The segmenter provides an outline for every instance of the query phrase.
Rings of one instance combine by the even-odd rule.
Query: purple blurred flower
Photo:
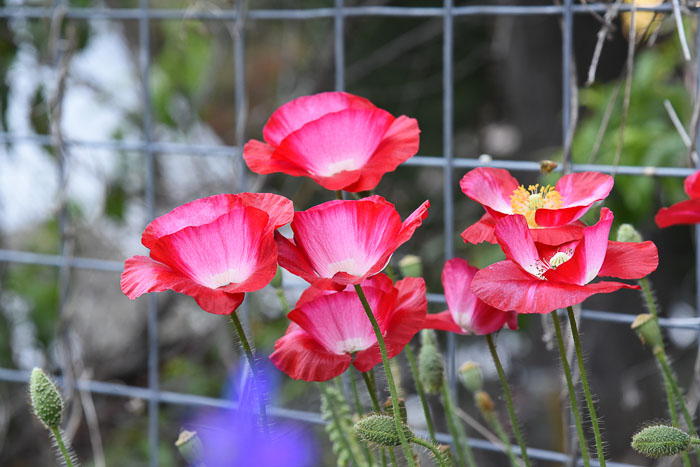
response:
[[[192,425],[201,439],[203,447],[200,463],[207,467],[230,467],[245,466],[268,467],[310,467],[319,465],[317,450],[312,433],[300,425],[268,416],[269,436],[264,433],[258,410],[258,397],[261,393],[267,400],[270,394],[267,390],[269,378],[275,378],[272,372],[265,372],[264,381],[256,386],[247,371],[231,374],[225,394],[227,399],[237,404],[236,409],[212,409],[200,412]]]

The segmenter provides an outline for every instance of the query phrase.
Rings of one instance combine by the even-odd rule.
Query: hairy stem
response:
[[[526,466],[530,467],[530,461],[527,453],[527,449],[519,428],[519,424],[516,415],[509,386],[502,365],[498,356],[497,351],[492,334],[487,334],[486,337],[491,355],[497,370],[498,374],[506,400],[509,415],[514,433],[520,447],[522,458]],[[506,445],[510,446],[510,441],[506,441]]]
[[[441,390],[446,419],[447,419],[449,428],[453,438],[460,466],[466,465],[472,467],[476,467],[477,465],[474,459],[473,454],[469,445],[467,435],[462,425],[460,420],[455,420],[454,416],[455,412],[454,406],[447,381],[443,381]]]
[[[452,464],[446,458],[445,454],[439,451],[436,445],[432,442],[427,441],[417,437],[412,438],[413,443],[424,447],[430,450],[433,455],[435,462],[438,467],[448,467]]]
[[[507,455],[511,463],[512,467],[518,467],[521,465],[511,447],[510,440],[506,433],[497,416],[492,412],[484,412],[483,415],[486,420],[493,428],[496,433],[503,444]]]
[[[62,438],[59,428],[55,426],[50,427],[53,434],[67,467],[73,467],[74,465],[70,455]]]
[[[433,444],[437,442],[435,434],[435,430],[432,421],[429,408],[422,383],[419,376],[419,371],[416,364],[415,357],[409,344],[405,346],[404,351],[408,359],[413,379],[414,379],[416,389],[421,401],[427,426]]]
[[[571,369],[568,363],[566,352],[561,330],[559,318],[556,311],[551,313],[554,324],[560,356],[567,382],[568,390],[574,418],[580,445],[581,456],[585,467],[590,467],[590,461],[588,451],[585,440],[581,419],[581,415],[576,396]]]
[[[330,409],[333,421],[338,428],[342,444],[347,451],[353,464],[358,467],[367,465],[364,463],[360,463],[355,455],[355,451],[352,446],[350,441],[347,437],[342,427],[342,424],[334,403],[332,397],[327,394],[325,383],[318,383],[318,386],[328,402],[328,406]]]
[[[379,346],[383,364],[392,400],[393,411],[393,415],[401,444],[408,463],[411,467],[415,467],[415,463],[410,445],[403,431],[399,405],[399,399],[389,362],[389,360],[383,336],[378,324],[364,293],[360,285],[356,284],[354,287],[373,328]]]
[[[573,309],[570,305],[567,309],[569,322],[572,333],[580,374],[581,381],[585,396],[588,410],[594,432],[598,461],[601,467],[606,467],[604,450],[594,403],[588,383],[586,372],[584,366],[583,358],[579,335],[574,313]]]

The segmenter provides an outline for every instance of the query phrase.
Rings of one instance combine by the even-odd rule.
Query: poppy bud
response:
[[[180,453],[187,462],[191,464],[197,463],[201,457],[202,453],[202,444],[200,439],[195,431],[182,430],[180,433],[175,445]]]
[[[655,458],[666,456],[673,456],[681,453],[687,450],[691,444],[691,437],[686,433],[679,429],[669,426],[659,425],[656,425],[645,428],[633,436],[631,445],[634,450],[648,457]]]
[[[483,381],[479,365],[473,362],[469,361],[463,364],[459,369],[459,376],[462,383],[471,393],[476,393],[482,389]]]
[[[354,426],[354,431],[357,437],[369,443],[381,446],[392,447],[400,445],[401,443],[394,418],[383,415],[371,415],[358,421]],[[401,425],[405,438],[409,440],[413,440],[414,434],[406,424]]]
[[[409,254],[403,257],[399,262],[399,269],[401,273],[404,277],[422,277],[422,260],[419,256]]]
[[[656,319],[650,314],[638,314],[631,326],[644,344],[649,345],[654,348],[663,344],[661,330]]]
[[[38,368],[34,368],[31,374],[30,381],[30,394],[31,404],[37,417],[46,428],[54,428],[59,426],[62,418],[63,404],[60,392],[56,386],[42,370]]]
[[[442,356],[435,345],[426,344],[426,339],[422,339],[423,341],[418,357],[419,376],[426,393],[433,394],[439,393],[442,387],[444,379],[444,364]],[[420,334],[423,338],[425,330]],[[428,338],[427,342],[431,342]]]
[[[617,241],[622,242],[630,242],[639,243],[643,241],[641,234],[630,224],[625,223],[620,226],[617,231],[616,237]]]

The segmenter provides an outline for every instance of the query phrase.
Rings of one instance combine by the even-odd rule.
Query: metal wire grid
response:
[[[145,198],[149,220],[155,217],[154,154],[183,153],[211,157],[229,157],[237,160],[240,187],[245,187],[246,183],[241,154],[246,113],[246,87],[244,70],[246,21],[334,19],[335,90],[345,90],[344,18],[379,16],[394,17],[443,18],[443,156],[414,156],[405,165],[443,168],[445,216],[444,223],[445,238],[450,238],[454,231],[454,201],[451,186],[455,169],[473,168],[486,165],[517,171],[535,172],[540,170],[538,163],[512,160],[495,161],[471,158],[455,158],[453,152],[453,46],[454,18],[466,16],[499,15],[518,16],[533,15],[562,17],[562,141],[566,140],[571,122],[571,73],[573,30],[573,15],[606,11],[605,4],[574,4],[572,0],[563,0],[563,4],[523,6],[509,5],[480,5],[454,6],[454,0],[444,0],[443,7],[369,6],[345,7],[342,0],[334,0],[334,7],[302,9],[246,9],[242,0],[236,8],[213,11],[149,8],[149,0],[140,0],[139,8],[81,8],[68,6],[64,0],[55,0],[54,7],[0,6],[0,19],[27,18],[53,18],[59,13],[65,18],[75,19],[136,20],[139,26],[139,63],[142,86],[141,96],[143,108],[143,140],[138,142],[69,140],[63,141],[64,146],[135,151],[143,153],[146,178]],[[149,83],[150,61],[149,29],[151,21],[168,19],[234,22],[234,67],[237,131],[237,146],[215,145],[196,145],[153,141]],[[159,390],[157,308],[155,297],[150,295],[148,301],[148,388],[86,380],[76,380],[76,388],[98,394],[148,400],[150,465],[157,466],[159,403],[227,408],[235,408],[235,403],[227,400]],[[0,249],[0,262],[53,266],[65,271],[71,268],[115,272],[123,271],[123,262],[67,255],[65,251],[65,224],[61,222],[61,252],[55,255]],[[573,172],[589,170],[624,175],[669,177],[684,177],[692,173],[694,169],[671,167],[614,166],[594,164],[571,164],[571,160],[565,160]],[[42,145],[53,145],[51,137],[44,135],[21,135],[0,131],[0,142]],[[324,423],[318,413],[274,407],[269,408],[271,415],[313,423]],[[635,317],[628,314],[583,309],[581,316],[585,319],[629,324]],[[659,319],[663,327],[700,331],[700,317],[685,319]],[[569,457],[564,453],[528,447],[528,453],[532,458],[565,463]],[[455,334],[448,333],[448,373],[451,389],[455,391]],[[0,381],[27,383],[29,372],[0,367]],[[496,446],[484,440],[470,439],[475,448],[498,451]],[[670,12],[671,4],[635,9],[638,11]],[[700,290],[700,255],[696,259],[696,290]],[[445,243],[445,258],[454,257],[453,243]],[[428,294],[429,302],[444,302],[444,295]],[[438,434],[440,442],[451,442],[450,435]],[[630,11],[632,5],[620,5],[620,11]],[[696,228],[696,244],[700,245],[700,229]],[[700,50],[700,33],[696,39],[696,50]],[[628,464],[608,462],[612,466],[632,466]],[[700,293],[696,307],[700,311]],[[63,177],[63,166],[58,171]]]

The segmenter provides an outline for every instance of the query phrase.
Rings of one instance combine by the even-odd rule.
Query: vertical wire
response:
[[[150,37],[149,4],[148,0],[140,0],[139,35],[139,64],[141,73],[142,89],[142,107],[144,140],[146,144],[144,152],[146,165],[145,196],[148,220],[155,218],[155,163],[153,151],[151,147],[152,139],[152,114],[150,104],[151,100],[149,83],[150,65]],[[157,300],[155,294],[149,294],[148,302],[147,323],[148,357],[147,365],[148,371],[148,386],[150,393],[148,411],[149,466],[158,467],[158,429],[159,407],[158,393],[159,387],[158,360],[158,331]]]
[[[566,148],[572,112],[571,103],[571,85],[572,57],[573,29],[573,19],[572,0],[564,0],[562,39],[562,145]],[[564,174],[570,172],[571,168],[571,149],[564,154],[563,167]]]
[[[335,61],[335,91],[345,91],[345,72],[344,33],[344,27],[343,4],[344,0],[335,0],[334,23],[334,39]]]
[[[453,170],[453,81],[453,0],[444,0],[444,7],[443,26],[444,30],[443,45],[443,151],[445,159],[444,178],[444,211],[445,260],[451,259],[454,255],[454,244],[453,240],[454,228]],[[447,373],[450,389],[455,399],[455,403],[458,405],[456,381],[455,349],[456,345],[455,333],[447,333]]]

